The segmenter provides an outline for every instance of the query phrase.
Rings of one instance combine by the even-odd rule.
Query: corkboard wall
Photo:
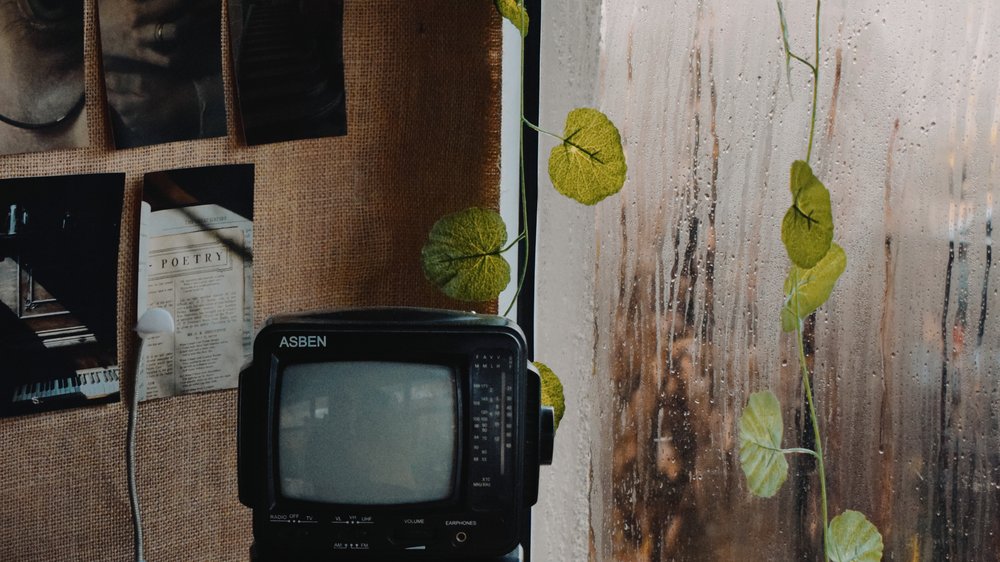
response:
[[[389,304],[457,307],[426,285],[419,266],[419,251],[428,230],[439,216],[473,205],[498,205],[500,25],[491,2],[462,0],[346,0],[344,45],[349,136],[248,148],[236,132],[228,32],[223,31],[229,135],[223,138],[117,151],[112,146],[99,76],[95,0],[86,0],[87,111],[92,147],[78,150],[0,157],[0,178],[102,172],[126,172],[126,191],[119,270],[119,359],[128,373],[132,367],[138,201],[143,172],[204,165],[251,163],[256,164],[254,279],[256,325],[272,313],[322,307]],[[124,461],[125,405],[115,404],[0,421],[0,561],[130,561],[132,542]],[[138,480],[146,533],[146,556],[149,561],[245,561],[251,539],[249,513],[237,500],[235,453],[235,390],[144,403],[139,409]]]

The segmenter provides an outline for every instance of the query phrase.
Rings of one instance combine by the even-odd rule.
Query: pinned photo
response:
[[[0,155],[82,147],[90,143],[86,116],[84,87],[83,0],[18,0],[0,2],[0,86]]]
[[[0,418],[120,400],[117,354],[117,268],[124,183],[124,174],[87,175],[0,180],[0,358]]]
[[[118,149],[178,141],[223,136],[227,134],[224,90],[221,73],[221,0],[98,0],[99,21],[105,83],[114,140]]]
[[[252,145],[313,138],[346,135],[347,124],[342,43],[343,0],[231,0],[229,4],[232,50],[235,63],[239,103],[246,142]]]
[[[150,335],[140,357],[137,385],[139,399],[143,400],[236,387],[241,366],[250,359],[253,331],[253,165],[226,165],[149,173],[145,175],[141,208],[138,274],[138,317],[151,307],[165,310],[174,318],[175,332]]]

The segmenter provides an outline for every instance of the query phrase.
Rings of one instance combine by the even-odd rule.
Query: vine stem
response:
[[[817,0],[816,4],[815,27],[815,63],[810,66],[813,76],[813,92],[812,99],[811,122],[806,159],[806,163],[809,164],[813,147],[814,136],[816,123],[820,58],[820,18],[821,0]]]
[[[829,562],[827,551],[827,539],[829,524],[827,487],[822,438],[811,383],[811,375],[805,353],[801,319],[796,332],[797,346],[803,386],[806,396],[815,444],[813,455],[817,462],[823,522],[823,560]],[[802,63],[809,68],[813,76],[813,87],[809,137],[805,162],[809,164],[814,143],[818,100],[818,87],[820,75],[820,24],[821,0],[816,0],[814,51],[814,63],[791,52],[787,40],[787,29],[782,15],[782,30],[785,43],[786,55]],[[779,1],[779,16],[781,11],[781,5]]]
[[[522,219],[523,229],[517,238],[524,241],[524,252],[518,285],[512,298],[502,316],[507,316],[513,308],[519,297],[525,281],[531,252],[531,245],[527,199],[526,179],[524,167],[524,135],[523,126],[518,126],[519,155],[519,178]],[[526,122],[524,115],[524,58],[526,39],[526,34],[521,32],[519,27],[520,43],[520,70],[519,115],[522,123]],[[524,0],[518,0],[519,13],[524,13]]]
[[[562,142],[568,142],[565,138],[558,134],[545,130],[534,124],[522,116],[522,123],[537,132],[543,134],[547,135],[556,139]]]
[[[806,396],[813,430],[820,488],[823,520],[823,558],[825,562],[829,562],[827,551],[827,537],[829,524],[828,503],[824,457],[821,433],[815,406],[811,382],[811,377],[805,355],[801,321],[797,333],[799,359],[802,372],[803,385]],[[811,67],[813,78],[813,89],[809,137],[806,158],[806,163],[809,165],[814,142],[818,101],[818,88],[820,76],[820,40],[821,0],[817,0],[815,18],[815,42],[814,63]]]
[[[528,236],[526,230],[520,233],[516,239],[512,241],[506,246],[499,250],[498,255],[506,252],[523,240]]]
[[[551,137],[561,142],[559,143],[567,144],[578,150],[588,156],[592,160],[598,160],[597,154],[586,149],[573,141],[569,138],[564,137],[560,135],[543,129],[527,120],[522,115],[522,123],[537,132]],[[570,135],[571,138],[574,135]]]
[[[815,457],[817,461],[821,498],[823,521],[823,557],[825,561],[830,562],[827,553],[828,507],[825,467],[821,434],[810,381],[811,376],[809,370],[805,354],[801,323],[796,331],[800,366],[801,368],[804,391],[806,395],[815,443]]]

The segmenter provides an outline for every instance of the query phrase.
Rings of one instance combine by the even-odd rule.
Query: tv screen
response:
[[[312,502],[371,506],[428,503],[451,498],[458,445],[456,372],[445,365],[374,361],[337,361],[286,365],[282,375],[278,401],[279,411],[277,446],[280,494],[288,499]]]

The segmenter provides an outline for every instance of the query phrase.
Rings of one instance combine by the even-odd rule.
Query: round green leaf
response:
[[[533,363],[540,373],[542,386],[541,391],[541,401],[543,406],[551,406],[554,410],[554,414],[555,428],[557,429],[565,411],[565,400],[563,388],[560,380],[548,366],[540,362],[535,361]]]
[[[807,163],[803,161],[795,161],[792,165],[790,175],[790,188],[793,195],[793,203],[786,213],[782,225],[781,237],[789,257],[796,266],[805,269],[813,268],[827,253],[833,240],[834,229],[829,192],[815,176]]]
[[[883,539],[877,528],[860,512],[849,510],[834,518],[830,523],[826,539],[826,554],[834,562],[877,562],[882,559],[883,549]]]
[[[588,108],[576,108],[568,114],[562,142],[552,149],[549,161],[549,174],[554,187],[560,193],[586,205],[592,205],[620,191],[625,181],[627,169],[620,134],[614,124],[600,111]]]
[[[775,395],[767,390],[752,394],[739,420],[740,434],[740,462],[751,492],[758,497],[772,497],[787,478],[788,465],[781,447],[783,425],[780,404]]]
[[[520,32],[522,37],[527,35],[529,27],[529,19],[527,11],[523,4],[520,6],[518,0],[494,0],[495,5],[500,15],[508,20],[515,25]]]
[[[422,250],[422,262],[424,274],[429,281],[447,295],[457,300],[479,302],[495,299],[510,281],[510,266],[500,254],[507,240],[506,225],[498,213],[488,209],[471,208],[443,217],[434,225]]]
[[[799,326],[801,321],[827,301],[837,281],[846,268],[847,259],[844,250],[833,242],[828,252],[813,268],[803,269],[793,265],[784,283],[785,299],[781,315],[782,327],[784,331],[795,331]]]

